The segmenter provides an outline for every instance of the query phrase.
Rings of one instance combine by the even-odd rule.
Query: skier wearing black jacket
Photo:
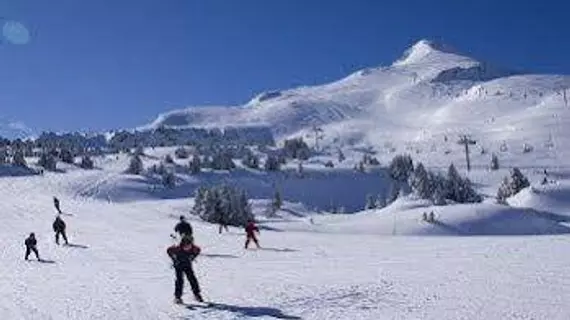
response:
[[[26,239],[24,243],[26,247],[25,258],[25,260],[28,260],[29,256],[33,251],[38,261],[40,261],[41,260],[36,246],[37,246],[37,241],[34,233],[30,233],[29,237],[27,238]]]
[[[195,299],[200,302],[204,302],[200,293],[200,288],[192,267],[192,261],[199,255],[201,250],[198,246],[194,245],[192,236],[184,236],[178,245],[173,245],[167,249],[167,253],[172,260],[175,271],[176,280],[175,281],[175,303],[179,304],[183,303],[181,298],[183,293],[184,280],[184,276],[186,276],[191,286]]]
[[[69,244],[68,241],[65,230],[66,230],[66,225],[59,215],[58,215],[53,223],[52,228],[53,226],[53,230],[55,233],[55,241],[59,246],[59,239],[60,235],[62,236],[65,242],[65,244]]]
[[[184,216],[180,216],[180,222],[177,223],[174,229],[174,231],[179,233],[182,237],[187,236],[192,236],[193,231],[191,225],[186,221]]]

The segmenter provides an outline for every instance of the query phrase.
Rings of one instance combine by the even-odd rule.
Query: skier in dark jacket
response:
[[[226,217],[225,217],[223,213],[221,216],[220,214],[220,218],[218,222],[219,224],[219,234],[221,234],[223,229],[225,229],[227,233],[229,230]]]
[[[62,212],[60,208],[60,202],[58,198],[54,196],[53,199],[54,206],[59,214],[63,213]]]
[[[179,233],[182,237],[185,236],[192,236],[193,231],[191,225],[186,221],[184,216],[180,216],[180,222],[177,223],[174,229],[174,231]]]
[[[65,230],[66,230],[66,225],[59,215],[58,215],[53,223],[52,228],[53,226],[53,230],[55,233],[55,241],[59,246],[59,239],[60,235],[62,236],[65,242],[65,244],[69,244],[68,241]]]
[[[30,233],[29,237],[24,242],[26,247],[25,260],[28,260],[29,256],[33,251],[38,261],[40,261],[41,260],[37,249],[37,241],[34,233]]]
[[[259,233],[259,228],[255,225],[254,221],[250,219],[247,223],[245,229],[247,238],[246,239],[245,245],[245,249],[247,249],[250,242],[251,241],[252,241],[256,244],[257,248],[260,248],[260,246],[257,238],[255,234],[256,232]]]
[[[181,304],[183,302],[181,298],[183,293],[184,280],[184,276],[186,276],[191,286],[192,291],[196,300],[203,303],[203,299],[200,293],[200,288],[192,267],[192,261],[199,255],[201,250],[198,246],[194,245],[192,236],[184,236],[178,245],[173,245],[167,249],[167,253],[172,260],[175,271],[175,289],[174,293],[175,299],[175,303]]]

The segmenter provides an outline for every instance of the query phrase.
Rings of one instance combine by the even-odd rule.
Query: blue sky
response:
[[[570,42],[566,41],[570,27],[566,13],[570,8],[564,1],[454,0],[144,0],[58,0],[48,1],[26,0],[0,0],[0,17],[24,23],[31,30],[31,41],[24,45],[14,45],[3,39],[0,49],[0,119],[18,120],[37,130],[98,130],[137,126],[151,121],[158,113],[185,106],[209,104],[220,105],[244,103],[260,91],[321,83],[337,79],[363,67],[389,64],[416,40],[426,38],[447,43],[475,57],[504,66],[538,72],[570,74]]]

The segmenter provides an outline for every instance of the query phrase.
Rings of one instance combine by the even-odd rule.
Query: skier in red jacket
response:
[[[255,224],[253,220],[249,219],[246,225],[245,229],[247,237],[246,240],[245,245],[245,249],[247,249],[249,244],[252,239],[255,244],[256,244],[257,248],[260,248],[260,246],[257,238],[256,237],[255,232],[259,233],[259,229]]]
[[[200,288],[192,267],[192,261],[199,255],[201,250],[198,246],[194,245],[192,236],[184,236],[178,245],[173,245],[167,249],[167,253],[170,257],[172,259],[176,277],[175,284],[175,303],[179,304],[183,303],[181,298],[183,293],[184,280],[183,277],[186,276],[191,286],[195,299],[200,302],[204,302],[200,293]]]

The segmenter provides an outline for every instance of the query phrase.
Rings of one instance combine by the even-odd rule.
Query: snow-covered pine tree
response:
[[[324,166],[328,168],[334,168],[334,164],[331,160],[327,160],[329,161],[325,162]]]
[[[522,174],[522,173],[518,167],[514,167],[511,171],[510,180],[510,188],[513,192],[512,195],[516,194],[525,188],[530,186],[530,184],[528,178]]]
[[[475,190],[472,185],[471,181],[467,178],[462,178],[453,164],[451,164],[448,170],[447,179],[446,191],[447,191],[446,199],[449,199],[459,203],[472,203],[481,202],[482,198]]]
[[[57,161],[55,157],[52,153],[48,152],[45,152],[40,155],[40,157],[38,161],[38,165],[49,171],[55,171],[57,166]]]
[[[412,157],[408,155],[396,155],[392,160],[389,166],[390,177],[395,180],[400,182],[404,182],[408,180],[414,169]]]
[[[74,162],[74,157],[70,149],[68,148],[62,148],[59,153],[60,160],[65,163],[69,164],[73,164]]]
[[[176,177],[174,173],[172,171],[168,170],[162,175],[162,184],[167,188],[171,189],[175,188],[176,184]]]
[[[338,150],[338,162],[341,163],[346,159],[345,155],[344,154],[340,148]]]
[[[170,154],[167,154],[164,159],[164,162],[167,164],[174,164],[174,160]]]
[[[386,207],[387,203],[386,202],[386,197],[384,193],[379,193],[375,201],[375,206],[380,209]]]
[[[446,205],[446,197],[447,193],[446,188],[446,179],[440,174],[436,174],[429,172],[429,178],[432,183],[432,195],[431,200],[434,205]]]
[[[189,163],[189,169],[190,173],[194,175],[199,173],[201,172],[202,164],[199,156],[198,155],[194,155],[192,159]]]
[[[93,169],[94,167],[94,163],[90,156],[88,155],[84,155],[81,159],[80,167],[84,169]]]
[[[494,153],[493,153],[491,158],[491,162],[490,169],[493,170],[498,170],[499,168],[499,161],[498,156]]]
[[[272,155],[268,155],[268,156],[265,162],[264,167],[266,171],[279,171],[280,169],[281,164],[276,156]]]
[[[208,192],[207,188],[206,188],[202,186],[195,190],[194,195],[194,206],[193,204],[192,212],[194,215],[201,216],[204,214],[205,209],[205,205],[206,193]]]
[[[176,158],[181,159],[188,159],[190,156],[190,152],[187,148],[183,147],[180,147],[176,149],[174,153]]]
[[[410,179],[410,184],[413,190],[420,198],[425,199],[431,199],[432,195],[433,195],[432,184],[429,178],[428,172],[420,161],[417,165]]]
[[[498,202],[501,203],[505,203],[505,200],[512,195],[513,195],[513,191],[511,189],[510,181],[509,177],[505,176],[502,181],[497,191],[497,193],[496,197]]]
[[[281,209],[282,204],[282,200],[281,193],[278,191],[280,190],[275,190],[274,196],[272,202],[272,209],[273,213],[277,212],[280,208]]]
[[[19,148],[15,150],[13,157],[13,161],[12,161],[14,165],[22,167],[27,167],[27,163],[25,159],[23,150]]]
[[[297,174],[299,178],[304,178],[305,176],[303,164],[304,163],[300,162],[298,163]]]
[[[256,156],[251,150],[247,149],[246,149],[242,158],[242,164],[247,167],[253,169],[258,169],[259,167],[259,157]]]
[[[140,155],[136,154],[135,154],[131,156],[131,160],[130,161],[129,166],[126,171],[126,173],[130,174],[139,175],[144,172],[144,165],[140,157]]]
[[[368,194],[366,197],[366,201],[365,208],[366,210],[375,209],[376,207],[376,202],[372,194]]]

